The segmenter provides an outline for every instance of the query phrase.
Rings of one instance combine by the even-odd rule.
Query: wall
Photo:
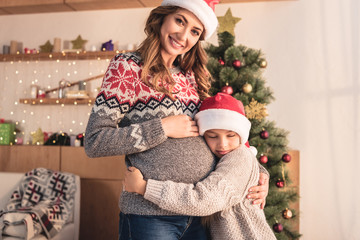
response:
[[[356,157],[356,148],[359,148],[360,117],[359,40],[360,35],[358,10],[360,9],[359,0],[300,0],[262,3],[225,4],[218,6],[216,12],[219,17],[223,15],[230,6],[234,16],[241,17],[242,21],[236,25],[236,42],[255,48],[261,48],[267,57],[268,65],[264,75],[275,94],[276,101],[269,105],[270,119],[276,121],[277,126],[290,131],[289,139],[291,148],[300,149],[301,219],[300,227],[305,239],[358,239],[360,234],[360,208],[356,200],[360,198],[360,189],[357,185],[356,176],[360,169],[360,164]],[[23,40],[24,46],[35,47],[54,37],[71,40],[81,34],[84,39],[89,39],[88,46],[100,44],[110,39],[118,41],[120,46],[140,42],[144,35],[142,31],[145,18],[151,9],[130,9],[124,10],[83,12],[6,16],[0,16],[0,30],[1,34],[0,45],[8,44],[10,40]],[[1,91],[0,115],[8,117],[9,108],[15,107],[7,101]],[[13,79],[5,80],[3,76],[3,65],[1,65],[1,84],[6,85]],[[216,35],[209,41],[217,43]],[[61,117],[54,111],[54,118]]]

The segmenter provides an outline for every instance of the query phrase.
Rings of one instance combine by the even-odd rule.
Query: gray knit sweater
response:
[[[172,78],[177,82],[173,89],[175,100],[145,85],[140,79],[142,67],[140,56],[135,53],[118,54],[110,63],[89,119],[85,135],[85,151],[89,157],[96,157],[126,155],[126,164],[134,166],[141,170],[145,177],[157,180],[169,180],[188,183],[195,183],[206,177],[215,165],[215,158],[208,148],[202,137],[195,137],[179,139],[167,138],[162,128],[161,118],[173,115],[186,114],[192,117],[196,114],[200,105],[200,101],[197,92],[197,86],[192,72],[185,73],[176,68],[172,73]],[[176,213],[162,209],[149,201],[145,200],[142,196],[127,192],[123,192],[120,199],[119,205],[122,212],[127,213],[146,215],[178,215]]]
[[[214,171],[206,178],[195,185],[170,181],[159,181],[151,179],[148,180],[146,190],[144,197],[156,204],[161,208],[173,211],[179,214],[203,216],[215,214],[210,224],[211,236],[213,240],[237,240],[244,239],[248,240],[252,239],[265,240],[276,239],[274,234],[267,222],[263,210],[257,205],[252,205],[250,200],[245,198],[249,188],[258,184],[259,174],[259,164],[254,156],[247,147],[242,146],[237,149],[229,153],[221,158]]]

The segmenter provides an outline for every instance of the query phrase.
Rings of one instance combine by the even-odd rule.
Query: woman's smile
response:
[[[169,36],[170,42],[173,47],[179,49],[185,47],[173,38],[174,37]]]

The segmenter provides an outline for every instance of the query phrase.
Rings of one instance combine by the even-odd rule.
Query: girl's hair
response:
[[[141,44],[137,50],[141,55],[143,63],[143,67],[141,75],[141,78],[144,83],[149,86],[160,92],[162,92],[172,97],[173,92],[172,90],[176,82],[172,78],[169,70],[164,63],[161,55],[160,30],[166,16],[174,13],[183,8],[172,6],[160,6],[152,10],[147,20],[146,25],[144,30],[147,36],[145,40]],[[176,59],[174,64],[179,66],[183,72],[193,71],[194,73],[195,80],[198,86],[197,91],[201,100],[202,100],[209,96],[210,82],[210,74],[206,68],[207,58],[206,53],[202,47],[199,40],[189,51],[182,56],[180,54]],[[204,30],[200,38],[201,41],[204,37]]]

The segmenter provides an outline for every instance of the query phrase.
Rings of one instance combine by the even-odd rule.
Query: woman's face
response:
[[[198,18],[194,14],[189,11],[184,9],[180,9],[175,13],[166,16],[160,30],[161,52],[163,58],[166,64],[172,64],[176,57],[187,52],[198,42],[201,35],[204,29],[202,24]]]
[[[204,137],[206,142],[210,149],[216,156],[220,158],[230,152],[239,147],[241,143],[241,139],[239,135],[235,132],[227,130],[219,129],[210,129],[212,130],[208,130],[204,133]]]

